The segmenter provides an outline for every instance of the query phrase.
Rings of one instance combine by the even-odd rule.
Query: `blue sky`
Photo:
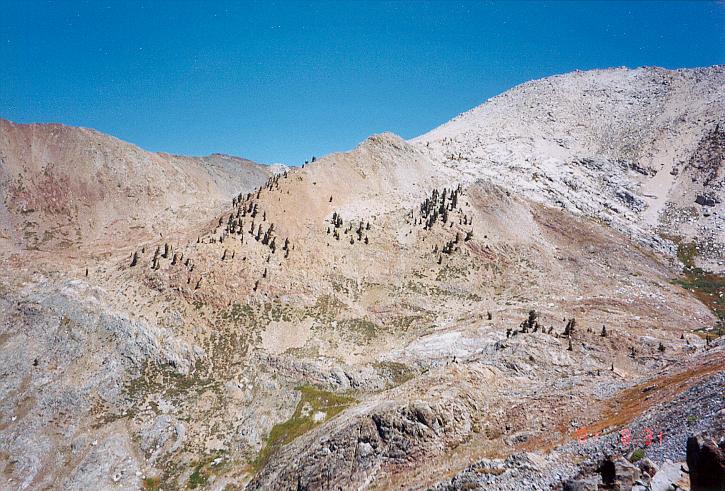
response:
[[[406,138],[417,136],[520,82],[572,70],[619,66],[657,65],[672,68],[725,64],[725,3],[721,2],[468,2],[260,2],[64,1],[0,0],[0,117],[19,122],[57,122],[95,128],[153,151],[198,155],[220,152],[247,157],[258,161],[298,164],[308,157],[351,148],[372,133],[392,131]]]

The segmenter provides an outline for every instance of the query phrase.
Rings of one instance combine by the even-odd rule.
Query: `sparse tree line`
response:
[[[242,193],[232,198],[232,211],[228,216],[224,214],[218,218],[217,230],[210,236],[206,237],[198,236],[196,244],[224,244],[227,239],[237,236],[241,245],[245,245],[245,238],[246,232],[256,241],[269,248],[270,252],[265,259],[268,264],[272,255],[277,253],[278,245],[278,237],[275,233],[275,224],[267,221],[266,212],[261,210],[256,200],[260,197],[263,190],[271,191],[279,188],[279,179],[286,179],[288,174],[285,172],[271,177],[261,186],[254,191],[246,194]],[[174,253],[172,244],[164,243],[163,250],[161,245],[157,246],[154,254],[149,263],[150,269],[155,271],[160,269],[162,260],[170,260],[170,266],[184,265],[191,274],[194,270],[195,266],[189,257],[185,258],[183,253]],[[139,251],[135,251],[130,258],[130,267],[136,267],[141,261],[143,256],[146,252],[146,246]],[[236,251],[225,247],[219,256],[221,261],[233,260],[236,256]],[[284,252],[284,258],[288,258],[290,253],[294,248],[290,243],[289,238],[285,238],[280,249]],[[202,286],[202,277],[195,282],[195,290]],[[269,274],[266,267],[262,275],[262,279],[268,278]],[[260,284],[258,279],[254,287],[255,292]],[[187,279],[187,284],[191,284],[191,275]],[[245,225],[245,218],[250,219]],[[245,255],[241,260],[247,260]]]
[[[349,235],[349,241],[351,245],[355,244],[357,237],[357,242],[361,242],[365,244],[369,244],[369,240],[367,232],[371,230],[371,226],[369,221],[365,222],[361,220],[358,223],[353,232],[354,223],[350,221],[345,228],[341,214],[336,211],[334,211],[329,221],[329,225],[327,228],[327,235],[331,234],[337,241],[341,240],[340,231],[341,229],[345,235]]]
[[[529,333],[541,332],[545,334],[553,335],[557,338],[566,338],[568,341],[567,351],[573,351],[573,336],[577,327],[577,323],[575,318],[564,318],[565,325],[562,333],[555,332],[553,325],[547,328],[539,322],[539,313],[532,309],[529,312],[527,318],[520,323],[517,329],[507,328],[506,335],[507,339],[517,335]],[[605,325],[603,324],[599,335],[604,338],[611,336]],[[630,345],[629,352],[630,358],[635,359],[638,353],[636,347]],[[663,354],[666,350],[665,345],[660,341],[656,351]],[[593,329],[589,327],[587,333],[594,333]],[[489,311],[487,319],[491,320],[491,315]],[[612,363],[612,370],[615,368]],[[683,335],[680,339],[685,339]]]
[[[423,225],[424,229],[429,230],[439,221],[444,224],[449,224],[449,227],[453,227],[454,221],[449,219],[449,212],[459,211],[459,225],[469,225],[469,218],[464,214],[461,206],[459,206],[459,199],[462,194],[462,188],[460,184],[455,189],[449,190],[444,187],[442,191],[435,189],[431,193],[430,197],[426,197],[424,201],[419,205],[419,215],[417,218],[412,210],[409,218],[412,219],[414,225]]]
[[[461,239],[461,232],[457,231],[455,237],[445,242],[441,245],[435,244],[432,250],[433,254],[438,256],[437,263],[442,264],[444,254],[449,255],[459,251],[461,241],[466,242],[470,241],[473,237],[472,218],[465,213],[460,203],[460,199],[463,194],[462,186],[460,184],[455,188],[449,191],[445,186],[442,190],[434,189],[429,197],[425,198],[418,208],[418,215],[416,216],[415,210],[411,210],[407,218],[408,222],[415,226],[422,226],[424,230],[432,230],[436,223],[440,223],[445,231],[446,225],[450,230],[455,224],[455,218],[451,217],[451,213],[457,213],[458,226],[471,226],[470,230],[465,231],[465,235]]]
[[[168,260],[170,266],[182,266],[190,273],[194,272],[195,266],[194,262],[189,257],[185,257],[183,253],[174,252],[173,245],[164,242],[162,250],[161,244],[156,246],[153,256],[148,264],[151,270],[155,271],[160,269],[162,260]],[[146,253],[145,245],[140,251],[134,251],[131,256],[129,267],[135,267],[141,262],[142,258]],[[196,289],[200,286],[201,278],[196,283]],[[187,284],[191,283],[191,275],[187,279]]]

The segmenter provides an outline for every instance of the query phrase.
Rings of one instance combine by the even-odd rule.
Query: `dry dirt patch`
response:
[[[275,321],[270,323],[262,334],[262,347],[272,355],[278,355],[292,348],[302,348],[312,335],[312,319],[306,319],[297,322],[285,321]]]

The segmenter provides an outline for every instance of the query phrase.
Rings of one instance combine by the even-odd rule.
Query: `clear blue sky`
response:
[[[657,65],[672,68],[725,64],[725,2],[573,2],[552,3],[482,2],[240,2],[64,1],[0,0],[0,117],[20,122],[58,122],[95,128],[151,150],[196,155],[220,152],[243,156],[262,162],[299,163],[308,157],[351,148],[373,132],[391,131],[410,139],[520,82],[572,70],[617,66]]]

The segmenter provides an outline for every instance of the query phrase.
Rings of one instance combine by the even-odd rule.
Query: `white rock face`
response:
[[[703,69],[670,71],[658,68],[618,69],[577,72],[525,83],[498,96],[412,141],[449,167],[458,170],[466,180],[489,179],[531,199],[597,218],[631,234],[635,239],[665,251],[674,249],[654,234],[657,230],[701,242],[706,253],[703,260],[710,269],[722,272],[724,267],[716,259],[723,256],[725,199],[723,184],[723,151],[725,144],[725,67],[717,66]],[[689,220],[682,220],[683,213],[691,215]]]

